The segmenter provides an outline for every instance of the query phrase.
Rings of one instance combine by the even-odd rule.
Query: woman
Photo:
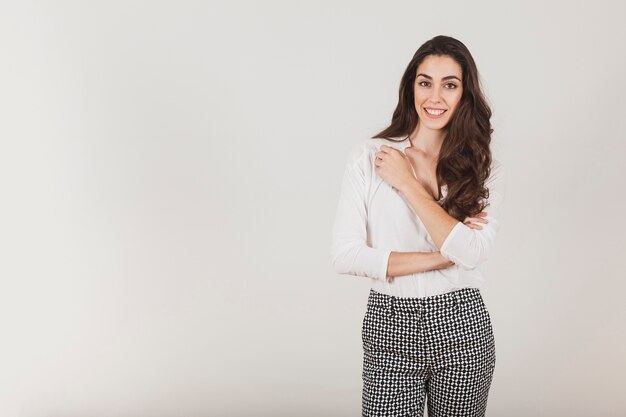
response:
[[[490,317],[479,290],[485,278],[477,267],[489,258],[499,226],[499,212],[504,196],[504,172],[501,164],[491,156],[491,111],[481,91],[476,63],[463,43],[448,36],[436,36],[422,45],[412,58],[401,80],[399,99],[390,126],[352,150],[345,171],[333,228],[331,256],[336,273],[370,278],[371,286],[362,331],[364,354],[362,416],[423,416],[426,403],[429,417],[460,416],[484,416],[495,364],[495,342]]]

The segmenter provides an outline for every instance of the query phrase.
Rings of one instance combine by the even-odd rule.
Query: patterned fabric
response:
[[[485,415],[488,394],[495,365],[495,341],[489,314],[478,288],[466,288],[428,297],[414,298],[397,297],[370,290],[367,307],[362,326],[363,356],[363,370],[362,417],[380,416],[423,416],[427,398],[428,417],[476,417]]]

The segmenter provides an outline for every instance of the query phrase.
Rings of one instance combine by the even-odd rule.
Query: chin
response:
[[[429,128],[434,130],[438,129],[442,129],[448,124],[448,120],[429,120],[425,118],[427,117],[423,117],[421,121],[424,125],[425,126]]]

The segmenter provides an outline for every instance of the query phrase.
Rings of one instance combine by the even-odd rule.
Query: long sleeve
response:
[[[490,175],[486,185],[489,190],[488,206],[483,211],[487,212],[487,224],[481,223],[482,230],[475,230],[460,222],[456,224],[444,241],[439,251],[443,256],[466,270],[473,269],[489,258],[500,224],[500,211],[504,198],[506,181],[504,167],[494,158]]]
[[[368,277],[380,280],[387,280],[387,271],[388,261],[391,251],[374,248],[367,245],[367,177],[367,164],[371,164],[369,143],[357,145],[352,151],[345,168],[341,186],[339,200],[336,211],[332,234],[332,241],[330,253],[333,267],[336,273],[357,276]]]

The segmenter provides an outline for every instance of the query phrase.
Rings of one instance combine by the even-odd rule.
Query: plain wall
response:
[[[369,290],[369,279],[335,275],[329,260],[330,233],[348,149],[387,127],[396,104],[401,74],[418,47],[437,34],[459,38],[474,55],[493,114],[493,154],[507,167],[507,193],[495,252],[482,269],[488,279],[482,291],[495,328],[497,363],[489,397],[488,416],[625,416],[623,389],[626,307],[624,181],[626,177],[624,3],[559,1],[344,2],[16,1],[0,5],[0,192],[0,329],[0,415],[9,417],[102,416],[352,416],[360,414],[362,350],[360,330]]]

